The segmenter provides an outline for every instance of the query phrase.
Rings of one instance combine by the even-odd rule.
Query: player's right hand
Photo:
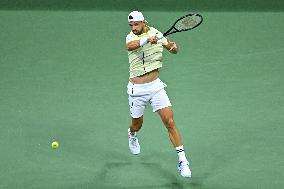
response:
[[[154,35],[156,36],[152,36],[147,39],[147,41],[151,43],[152,44],[156,44],[159,38],[157,37],[159,36]]]

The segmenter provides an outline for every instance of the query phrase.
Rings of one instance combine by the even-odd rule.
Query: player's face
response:
[[[144,28],[145,24],[143,21],[132,21],[128,23],[130,24],[129,25],[132,31],[135,35],[140,35],[142,32]]]

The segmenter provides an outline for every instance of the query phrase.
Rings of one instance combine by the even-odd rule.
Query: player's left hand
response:
[[[177,46],[175,42],[170,42],[169,45],[170,43],[170,47],[169,51],[172,53],[177,53]]]

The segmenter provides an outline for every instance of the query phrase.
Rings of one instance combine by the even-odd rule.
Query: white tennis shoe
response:
[[[180,174],[182,177],[186,177],[190,178],[191,176],[191,171],[189,167],[189,162],[187,161],[179,161],[178,165],[178,169],[180,173]]]
[[[137,155],[140,153],[140,147],[138,139],[136,132],[135,133],[134,135],[131,135],[130,129],[128,129],[128,134],[129,144],[129,148],[132,154]]]

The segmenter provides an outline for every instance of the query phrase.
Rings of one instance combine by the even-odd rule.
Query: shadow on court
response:
[[[195,188],[200,188],[198,183],[194,183],[189,179],[182,178],[175,172],[170,172],[162,167],[160,163],[144,162],[137,163],[129,162],[124,162],[113,162],[104,164],[100,171],[95,175],[93,180],[86,183],[82,183],[70,186],[64,188],[68,189],[77,188],[93,188],[116,189],[131,189],[129,188],[138,189],[185,189],[183,182],[181,180],[188,183],[192,183],[191,185]]]
[[[190,188],[199,189],[203,188],[210,189],[217,188],[213,186],[211,187],[205,186],[207,185],[203,183],[214,174],[214,170],[222,169],[222,167],[217,167],[217,165],[212,163],[209,170],[202,175],[198,177],[194,177],[189,179],[179,176],[177,171],[168,170],[162,166],[162,164],[158,162],[151,162],[145,158],[147,160],[135,159],[132,161],[125,157],[126,161],[115,161],[108,163],[104,164],[98,173],[94,177],[92,181],[85,183],[78,184],[66,187],[66,189],[79,188],[95,188],[118,189],[131,189],[129,188],[138,189],[183,189]],[[230,159],[226,162],[229,163]]]
[[[143,188],[163,188],[182,189],[184,188],[182,184],[178,181],[177,176],[173,172],[172,174],[167,170],[166,170],[158,163],[146,162],[136,163],[116,162],[112,162],[114,163],[109,163],[105,165],[102,171],[97,180],[104,181],[104,187],[107,188],[138,188],[136,189]]]

